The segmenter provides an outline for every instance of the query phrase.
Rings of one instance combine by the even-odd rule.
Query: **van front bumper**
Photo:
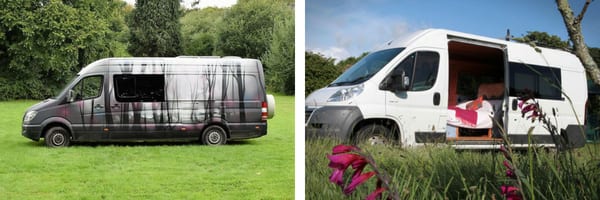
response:
[[[39,141],[39,140],[41,136],[41,126],[39,125],[22,125],[22,135],[34,141]]]
[[[356,124],[362,120],[363,116],[358,107],[352,106],[324,106],[312,111],[308,117],[307,122],[305,125],[305,138],[312,138],[327,137],[340,139],[344,141],[349,139]]]

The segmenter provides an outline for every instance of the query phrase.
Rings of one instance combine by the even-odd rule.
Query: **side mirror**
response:
[[[70,89],[67,94],[67,102],[73,102],[75,99],[74,91],[71,89]]]
[[[410,79],[406,74],[404,70],[403,69],[401,73],[402,79],[402,83],[400,87],[401,87],[400,91],[405,91],[409,89],[410,81]]]
[[[393,92],[406,91],[409,89],[410,81],[410,79],[406,74],[404,70],[402,70],[398,73],[394,73],[390,76],[385,79],[384,80],[379,86],[379,89],[384,90],[388,90]]]

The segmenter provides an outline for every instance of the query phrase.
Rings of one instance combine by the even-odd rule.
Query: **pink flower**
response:
[[[502,145],[500,146],[500,150],[504,155],[504,156],[507,160],[511,161],[512,159],[508,151],[505,146],[506,145]]]
[[[362,157],[358,155],[354,154],[337,154],[333,155],[329,155],[327,156],[330,161],[330,162],[328,166],[331,168],[341,169],[344,170],[349,166],[356,160],[358,159],[362,159]]]
[[[521,200],[522,198],[522,196],[518,193],[519,189],[518,188],[514,186],[509,186],[503,185],[499,188],[501,189],[501,193],[505,196],[507,200]]]
[[[330,178],[329,178],[331,182],[343,187],[343,178],[344,170],[335,169]]]
[[[343,186],[343,176],[344,172],[350,165],[358,160],[364,160],[361,156],[354,154],[337,154],[335,155],[329,155],[327,156],[330,161],[329,166],[328,164],[329,167],[334,169],[334,171],[330,177],[329,176],[330,181],[340,186]]]
[[[508,194],[507,196],[506,194],[506,199],[509,200],[522,200],[522,198],[520,194]]]
[[[516,176],[514,172],[512,171],[514,170],[507,169],[506,172],[506,176],[512,178],[516,178]]]
[[[361,150],[358,148],[353,146],[340,144],[340,145],[335,146],[332,151],[333,154],[347,153],[351,151],[356,151]]]
[[[528,119],[532,118],[532,120],[535,120],[540,114],[539,110],[537,106],[537,104],[529,104],[522,108],[521,114],[522,112],[522,117],[524,117],[527,113],[531,112],[531,115],[527,116],[527,120]]]
[[[366,199],[369,200],[374,200],[380,197],[382,193],[387,189],[383,187],[378,187],[375,191],[368,195]]]
[[[375,172],[371,171],[372,172],[368,172],[364,173],[357,177],[353,177],[353,178],[350,184],[344,189],[344,193],[347,194],[349,194],[353,192],[356,188],[356,187],[364,182],[374,175],[375,175]]]
[[[524,105],[525,101],[519,101],[518,106],[519,109],[522,109],[523,105]]]
[[[518,188],[514,186],[511,186],[503,185],[499,188],[501,189],[501,193],[504,194],[512,193],[518,191]]]
[[[504,159],[503,164],[507,169],[512,170],[513,169],[511,163],[509,161],[505,160]]]
[[[374,171],[363,173],[365,167],[373,162],[367,158],[363,157],[359,148],[353,146],[343,145],[337,145],[332,150],[332,155],[327,155],[327,157],[330,161],[328,166],[334,170],[329,178],[331,182],[336,184],[343,188],[343,192],[347,195],[351,193],[361,184],[367,181],[368,179],[377,174],[378,173]],[[377,181],[377,189],[366,198],[369,199],[374,199],[380,197],[383,192],[388,189],[382,186],[382,181],[378,176]],[[348,185],[344,184],[344,173],[351,165],[354,170],[354,172]]]

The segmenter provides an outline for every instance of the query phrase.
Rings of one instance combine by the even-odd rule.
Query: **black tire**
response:
[[[47,130],[44,138],[45,142],[48,147],[65,147],[70,145],[71,140],[70,135],[68,131],[62,127],[58,126],[59,127],[53,127]]]
[[[204,130],[201,137],[201,142],[206,145],[222,145],[226,143],[227,139],[226,133],[224,129],[221,127],[217,125],[211,125]]]
[[[355,145],[385,145],[396,144],[396,138],[391,130],[385,126],[377,124],[370,124],[362,127],[357,130],[354,135],[351,142]]]

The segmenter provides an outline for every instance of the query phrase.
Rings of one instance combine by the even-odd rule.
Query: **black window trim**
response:
[[[431,90],[436,84],[438,82],[437,77],[439,75],[440,61],[441,57],[439,52],[434,50],[418,50],[410,53],[396,64],[395,65],[382,81],[383,82],[389,78],[393,75],[397,67],[398,67],[408,58],[414,54],[414,58],[411,65],[412,65],[412,72],[405,72],[407,73],[411,73],[410,83],[408,87],[409,89],[404,92],[423,92]],[[423,53],[424,52],[436,53],[438,61],[436,76],[435,81],[432,86],[425,90],[413,90],[414,80],[415,82],[414,77],[416,73],[416,65],[418,61],[419,57],[419,53]]]
[[[515,93],[519,93],[513,89],[514,83],[515,75],[512,69],[517,66],[519,67],[524,66],[526,70],[527,68],[529,73],[535,75],[538,80],[540,79],[544,80],[547,79],[539,69],[546,69],[552,71],[558,72],[559,77],[558,84],[560,87],[559,91],[559,96],[551,98],[540,96],[539,93],[540,87],[542,84],[537,83],[538,87],[533,91],[535,99],[549,100],[560,101],[565,101],[565,98],[562,93],[562,69],[559,67],[548,66],[538,65],[520,62],[509,62],[509,96],[516,97],[520,97]],[[528,67],[532,67],[535,71],[533,71]],[[555,90],[557,88],[549,87]],[[553,80],[555,79],[550,79]]]
[[[100,81],[100,86],[99,91],[96,96],[88,98],[76,99],[75,102],[77,101],[81,101],[93,99],[100,98],[98,97],[102,96],[104,84],[104,75],[100,74],[93,74],[91,75],[85,76],[78,80],[78,82],[69,90],[74,90],[81,82],[88,78],[95,77],[100,77],[101,83]],[[80,92],[83,92],[83,88],[82,87]]]
[[[135,102],[166,102],[165,79],[166,74],[114,74],[113,77],[114,90],[113,95],[114,93],[114,99],[118,102],[126,103]],[[122,97],[118,95],[118,90],[119,86],[118,81],[120,77],[130,77],[134,78],[134,81],[137,82],[137,76],[138,77],[145,77],[143,76],[148,77],[153,76],[157,77],[161,77],[163,81],[162,88],[163,86],[162,95],[162,99],[157,99],[159,100],[153,99],[152,100],[146,99],[140,99],[139,95],[137,93],[137,86],[136,88],[137,83],[134,85],[135,90],[136,89],[135,96],[128,97]]]

